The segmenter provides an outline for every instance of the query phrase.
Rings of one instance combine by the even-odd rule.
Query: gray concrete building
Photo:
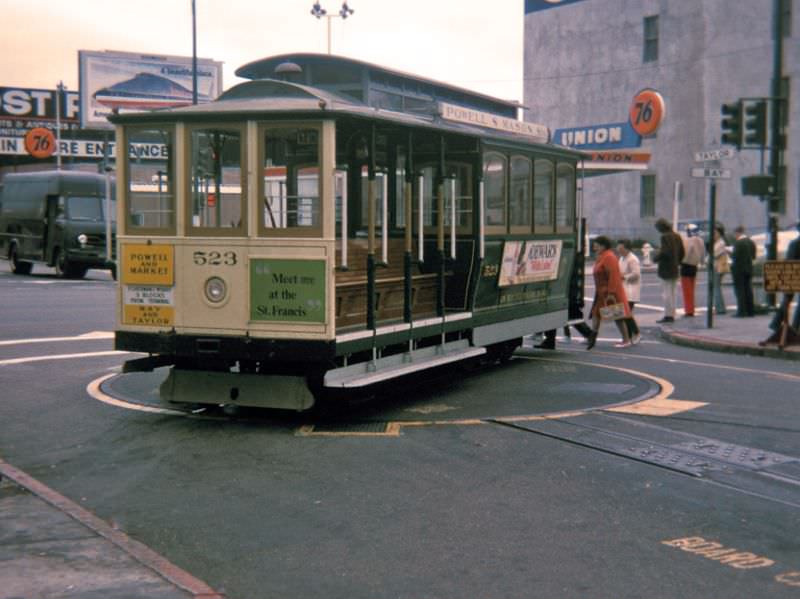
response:
[[[654,240],[657,236],[653,224],[658,217],[673,218],[676,182],[680,183],[677,204],[679,219],[709,218],[709,181],[691,176],[692,167],[704,166],[694,160],[697,151],[721,147],[720,105],[743,98],[771,96],[773,68],[773,0],[526,0],[524,34],[524,91],[525,119],[546,124],[555,130],[555,142],[595,150],[620,148],[652,154],[646,170],[589,178],[584,182],[585,212],[590,233]],[[786,203],[777,215],[780,229],[800,221],[800,101],[800,0],[780,0],[783,52],[782,85],[790,101],[786,117],[787,148],[783,159],[786,167]],[[742,196],[740,177],[759,173],[761,152],[744,149],[716,165],[731,170],[731,177],[717,182],[717,218],[729,229],[741,224],[754,234],[766,230],[767,205],[754,196]],[[665,115],[655,134],[639,136],[630,130],[629,111],[635,94],[646,88],[657,90],[664,99]],[[769,165],[768,151],[763,160]]]

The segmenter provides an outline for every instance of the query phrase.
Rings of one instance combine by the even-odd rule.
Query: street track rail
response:
[[[686,433],[605,413],[593,412],[581,415],[580,422],[571,417],[533,422],[515,422],[499,419],[489,421],[498,425],[564,442],[690,476],[739,492],[800,509],[800,458],[762,450]]]

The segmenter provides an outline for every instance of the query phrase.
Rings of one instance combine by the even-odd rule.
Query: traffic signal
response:
[[[742,101],[729,104],[723,104],[721,108],[722,119],[721,124],[722,133],[721,138],[721,143],[726,144],[734,145],[738,148],[742,147],[743,126]]]
[[[767,141],[767,104],[765,100],[761,100],[749,105],[745,109],[745,136],[744,140],[746,145],[765,146]]]

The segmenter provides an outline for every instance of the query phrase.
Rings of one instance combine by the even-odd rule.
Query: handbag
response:
[[[612,320],[614,321],[622,319],[626,317],[625,312],[625,306],[622,302],[617,302],[615,296],[609,295],[606,299],[606,306],[600,306],[599,311],[601,319],[606,320]]]
[[[730,261],[727,253],[722,253],[716,260],[715,268],[718,273],[722,274],[730,272]]]

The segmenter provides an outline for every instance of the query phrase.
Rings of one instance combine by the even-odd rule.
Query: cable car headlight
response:
[[[85,247],[88,243],[88,237],[86,234],[82,233],[76,237],[79,244],[83,247]]]
[[[205,284],[205,295],[209,302],[214,304],[218,304],[225,300],[227,293],[227,286],[224,280],[216,276],[208,279]]]

